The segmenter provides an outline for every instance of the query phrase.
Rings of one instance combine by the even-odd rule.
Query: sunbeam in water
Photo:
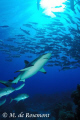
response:
[[[55,0],[57,1],[53,0],[41,0],[40,3],[42,9],[44,9],[43,13],[46,15],[53,17],[55,17],[55,16],[53,12],[63,12],[64,10],[65,6],[66,5],[62,4],[68,0]]]

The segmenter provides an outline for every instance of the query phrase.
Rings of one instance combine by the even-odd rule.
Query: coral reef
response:
[[[59,114],[59,119],[57,120],[75,120],[74,117],[74,113],[70,111],[66,111],[66,113],[63,109],[63,111],[60,111]]]
[[[60,103],[56,105],[53,111],[51,111],[51,115],[54,116],[55,116],[56,120],[75,120],[74,117],[74,113],[72,111],[72,104],[73,103],[69,102],[64,104],[62,103]]]
[[[74,92],[71,94],[71,98],[72,97],[75,104],[76,106],[77,104],[76,113],[75,115],[76,117],[75,116],[76,120],[80,120],[80,84],[77,85],[77,90],[76,91],[72,91]]]

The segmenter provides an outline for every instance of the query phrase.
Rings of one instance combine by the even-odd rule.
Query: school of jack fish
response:
[[[45,66],[51,67],[55,66],[59,66],[62,68],[58,71],[73,69],[80,67],[80,16],[79,18],[80,10],[80,5],[77,5],[76,9],[75,11],[71,11],[68,7],[65,12],[61,13],[53,13],[58,17],[54,18],[49,18],[48,16],[48,19],[53,19],[53,21],[49,24],[42,24],[42,28],[38,27],[38,24],[40,23],[34,22],[29,22],[25,24],[23,24],[23,28],[21,26],[20,29],[20,34],[15,34],[13,37],[5,39],[4,40],[0,39],[0,51],[1,53],[6,55],[5,60],[6,61],[10,62],[15,58],[19,58],[23,55],[27,55],[25,54],[28,53],[30,54],[25,57],[30,58],[31,58],[35,55],[38,55],[42,57],[44,56],[43,53],[46,55],[46,53],[50,53],[50,55],[48,58],[44,57],[44,60],[45,58],[46,62],[43,61],[44,64],[37,70],[37,72],[40,71],[44,73],[46,73],[47,72],[43,69],[43,65],[48,61],[48,64]],[[0,97],[7,95],[17,90],[19,90],[23,88],[25,84],[23,84],[17,88],[15,88],[11,87],[11,85],[20,81],[20,79],[18,76],[17,79],[12,80],[14,81],[10,81],[4,82],[6,81],[0,81],[0,83],[1,83],[7,86],[7,87],[0,90]],[[23,99],[25,99],[29,97],[27,94],[22,94],[13,99],[11,99],[11,103],[14,100],[18,101],[17,102]],[[35,68],[35,67],[33,68],[37,62],[35,59],[31,64],[26,61],[27,63],[26,68],[29,69],[34,70]],[[20,72],[22,71],[22,73],[18,75],[21,76],[22,76],[21,81],[26,81],[24,80],[28,77],[23,74],[26,70],[24,67],[24,69],[17,71]],[[0,27],[0,31],[3,30],[10,28],[11,27],[7,25],[3,25],[1,26]],[[4,101],[0,101],[0,106],[4,104],[6,101],[6,99],[2,100]],[[31,37],[32,35],[31,31],[34,31],[35,34],[34,37]],[[61,17],[64,21],[63,23],[60,19]],[[33,74],[29,76],[30,77],[37,73],[33,73]],[[65,28],[65,24],[66,22],[67,26]],[[69,13],[72,12],[72,14]],[[23,29],[24,27],[26,29]],[[39,60],[38,58],[37,60]]]

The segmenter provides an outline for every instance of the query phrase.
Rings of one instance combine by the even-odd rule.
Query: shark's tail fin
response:
[[[12,99],[11,100],[9,104],[15,99],[10,98]]]
[[[12,81],[14,80],[4,81],[0,80],[0,83],[6,86],[7,87],[13,86],[12,85]]]

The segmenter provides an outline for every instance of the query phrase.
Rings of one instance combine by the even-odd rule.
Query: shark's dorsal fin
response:
[[[30,63],[26,60],[24,60],[25,65],[26,65]]]
[[[46,74],[46,72],[44,68],[41,68],[39,71],[45,74]]]
[[[32,66],[33,68],[33,65],[32,65],[28,67],[17,71],[15,72],[21,72],[29,70]]]

